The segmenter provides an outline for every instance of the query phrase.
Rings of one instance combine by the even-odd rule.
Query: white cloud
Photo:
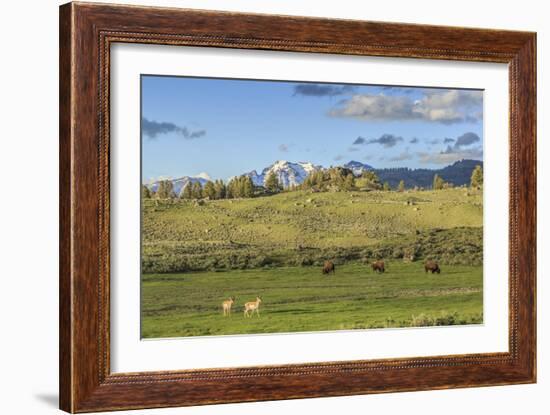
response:
[[[482,103],[483,95],[482,91],[458,90],[446,90],[442,91],[431,91],[425,92],[422,98],[415,100],[407,96],[357,94],[348,99],[342,100],[339,106],[330,110],[329,115],[336,117],[350,117],[368,121],[392,121],[419,120],[437,122],[448,124],[464,122],[474,122],[482,118]]]
[[[406,150],[400,153],[399,155],[389,158],[389,161],[395,161],[393,162],[400,161],[410,160],[414,158],[414,155],[408,151],[410,150],[408,149],[406,149]]]
[[[450,164],[460,160],[467,159],[477,159],[481,160],[483,157],[483,151],[482,147],[477,147],[469,149],[457,150],[454,149],[449,146],[447,149],[438,153],[433,153],[421,152],[417,153],[420,162],[426,164]]]

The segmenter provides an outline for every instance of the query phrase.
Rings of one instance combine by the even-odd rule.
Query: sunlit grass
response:
[[[406,263],[393,261],[388,263],[384,274],[375,274],[369,267],[359,263],[337,266],[335,275],[322,275],[319,267],[288,267],[177,274],[145,274],[142,279],[142,334],[143,338],[312,331],[482,323],[482,266],[442,266],[442,274],[426,274],[420,262]],[[260,317],[243,318],[243,304],[256,298],[261,296]],[[230,296],[236,297],[233,316],[223,318],[221,303]]]

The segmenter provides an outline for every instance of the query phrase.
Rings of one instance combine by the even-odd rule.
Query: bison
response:
[[[372,262],[371,266],[373,271],[375,271],[379,273],[384,273],[385,271],[385,265],[384,261],[380,260],[378,260],[373,262]]]
[[[433,274],[435,273],[440,274],[441,271],[439,266],[437,262],[432,260],[430,260],[425,263],[425,272],[430,272]]]
[[[322,271],[323,274],[330,274],[331,272],[335,274],[335,266],[333,262],[331,261],[325,261]]]

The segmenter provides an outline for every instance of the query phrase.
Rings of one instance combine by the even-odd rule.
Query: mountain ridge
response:
[[[261,174],[258,174],[256,170],[243,174],[251,177],[251,178],[255,186],[263,186],[267,177],[270,173],[274,173],[284,189],[285,188],[301,184],[312,171],[316,171],[322,169],[322,166],[317,166],[310,162],[291,162],[284,160],[279,160],[271,165],[263,169]]]
[[[376,168],[367,164],[352,160],[340,166],[330,166],[334,167],[342,167],[351,170],[356,177],[360,176],[364,171],[372,171],[378,176],[381,182],[386,182],[393,188],[397,187],[400,181],[404,180],[406,188],[421,187],[427,188],[431,187],[434,175],[438,174],[444,180],[456,186],[469,185],[472,171],[477,165],[483,166],[483,160],[462,159],[439,169],[433,169],[421,168],[413,169],[406,167],[384,168]],[[255,186],[263,186],[268,175],[274,172],[284,189],[303,183],[308,174],[314,171],[326,169],[325,167],[309,162],[291,162],[284,160],[279,160],[264,168],[259,174],[256,169],[242,174],[250,177]],[[191,183],[199,182],[202,186],[209,181],[213,181],[205,172],[195,176],[185,176],[174,179],[169,179],[173,184],[175,193],[179,194],[184,187]],[[151,191],[157,191],[160,181],[156,181],[146,185]],[[238,176],[232,176],[226,181],[228,182]]]

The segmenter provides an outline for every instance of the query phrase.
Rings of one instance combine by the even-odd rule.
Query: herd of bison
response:
[[[424,268],[426,273],[428,272],[440,274],[441,270],[437,262],[432,260],[429,260],[424,263]],[[371,263],[372,271],[379,273],[385,273],[385,262],[382,260],[376,260]],[[335,274],[335,264],[331,261],[325,261],[324,265],[322,269],[322,273],[328,275],[331,273]]]

